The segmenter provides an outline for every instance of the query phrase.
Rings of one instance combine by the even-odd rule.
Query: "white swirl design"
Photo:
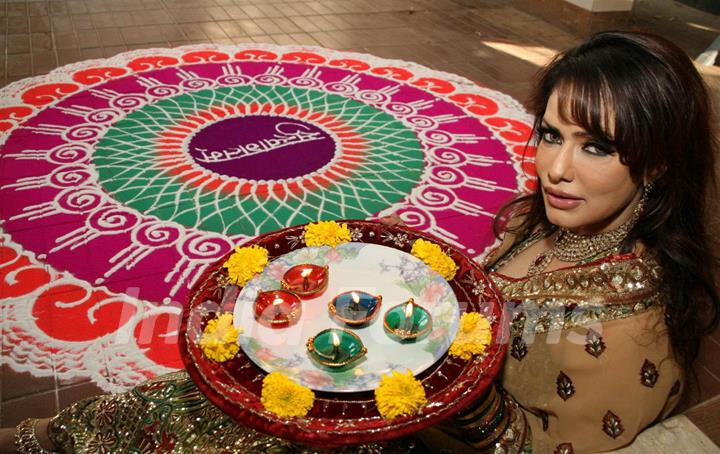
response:
[[[88,124],[82,124],[74,126],[63,132],[62,136],[65,140],[72,141],[91,141],[97,138],[105,129],[104,127],[98,125]]]
[[[419,206],[410,206],[408,207],[403,207],[401,211],[398,214],[402,221],[409,227],[425,230],[426,229],[433,224],[433,215]]]
[[[289,83],[294,86],[305,88],[319,88],[323,85],[322,81],[313,78],[301,77],[297,77],[289,79]]]
[[[136,212],[122,208],[115,207],[101,209],[92,213],[88,218],[86,222],[92,228],[100,232],[121,232],[129,230],[139,223],[139,216]]]
[[[435,167],[431,169],[430,176],[430,180],[435,183],[445,186],[452,187],[461,187],[465,180],[465,175],[457,169],[449,167]]]
[[[445,208],[453,205],[453,204],[457,198],[451,191],[429,186],[422,186],[415,189],[413,194],[416,201],[423,206],[430,208]]]
[[[181,93],[181,90],[177,86],[163,85],[158,85],[147,88],[146,93],[148,95],[155,98],[162,98],[172,96]]]
[[[77,143],[63,144],[58,146],[49,151],[47,158],[52,162],[58,164],[65,164],[69,163],[80,162],[87,159],[92,152],[90,145],[76,142]]]
[[[447,132],[434,130],[424,130],[419,133],[419,135],[422,139],[427,141],[433,144],[440,145],[450,145],[456,142],[453,136]]]
[[[178,246],[180,252],[190,260],[211,262],[218,259],[232,248],[232,244],[224,237],[210,233],[207,233],[201,236],[195,236],[188,238]]]
[[[337,93],[348,95],[354,94],[359,90],[356,86],[344,83],[338,82],[332,82],[331,83],[327,83],[324,87],[327,91]]]
[[[76,187],[83,184],[96,182],[96,174],[88,168],[84,166],[64,166],[56,169],[48,176],[48,182],[53,186],[57,188]]]
[[[265,74],[259,75],[254,77],[254,82],[265,85],[281,85],[286,83],[287,79],[283,76],[272,74]]]
[[[181,234],[180,229],[169,223],[163,223],[155,221],[147,222],[140,225],[133,230],[132,235],[133,241],[148,247],[163,247],[174,243],[180,238]]]
[[[417,115],[418,116],[409,116],[404,119],[415,127],[423,129],[430,129],[434,128],[438,126],[438,124],[435,120],[430,117]]]
[[[383,104],[388,102],[391,98],[386,94],[382,92],[370,90],[364,90],[359,92],[356,96],[357,99],[361,101],[373,104]]]
[[[428,157],[433,161],[440,164],[449,165],[461,165],[467,163],[467,156],[462,152],[454,148],[448,147],[433,147],[428,150]]]
[[[217,78],[217,83],[221,85],[226,86],[246,85],[251,83],[252,79],[246,76],[238,75],[225,75]]]
[[[200,78],[195,79],[190,79],[181,81],[181,86],[188,89],[193,90],[198,90],[208,88],[215,86],[215,81],[208,79]]]
[[[85,120],[89,122],[102,123],[111,123],[118,120],[119,118],[123,116],[123,112],[117,109],[98,109],[88,114]]]
[[[83,186],[81,187],[69,188],[58,194],[55,198],[55,203],[65,210],[72,213],[84,213],[92,210],[98,207],[104,203],[107,197],[103,192],[96,187],[90,186]]]
[[[412,106],[404,103],[388,103],[385,107],[388,111],[398,115],[405,116],[414,114],[418,111]]]
[[[114,98],[109,102],[112,107],[117,107],[126,110],[136,109],[145,105],[150,101],[145,96],[137,94],[131,94],[127,95],[121,95]]]

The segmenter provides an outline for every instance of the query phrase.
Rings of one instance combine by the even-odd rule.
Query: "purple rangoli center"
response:
[[[335,156],[337,147],[335,140],[327,131],[311,123],[294,118],[274,115],[248,115],[220,120],[202,128],[193,135],[187,145],[187,152],[197,164],[213,172],[227,176],[252,180],[280,180],[304,176],[322,168],[332,161]]]

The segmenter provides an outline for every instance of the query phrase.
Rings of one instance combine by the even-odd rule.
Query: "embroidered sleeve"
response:
[[[533,440],[540,452],[594,452],[614,449],[630,444],[638,433],[668,412],[674,404],[673,389],[679,378],[679,368],[672,359],[667,335],[664,329],[662,308],[657,308],[637,315],[583,327],[576,327],[559,333],[556,343],[547,345],[549,357],[547,383],[548,396],[546,408],[536,412],[536,425],[540,428],[533,427]],[[553,342],[553,332],[534,341]]]

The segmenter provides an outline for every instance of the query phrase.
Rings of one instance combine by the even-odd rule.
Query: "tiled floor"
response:
[[[245,0],[0,0],[0,47],[0,86],[33,75],[46,73],[58,66],[85,59],[108,57],[123,51],[140,48],[177,46],[195,43],[238,43],[247,42],[309,45],[364,52],[384,57],[413,61],[436,69],[458,74],[523,100],[528,89],[528,81],[539,66],[557,51],[579,42],[589,29],[572,29],[552,6],[560,1],[536,0],[334,0],[297,1]],[[84,396],[101,392],[89,382],[65,383],[51,377],[39,378],[12,370],[5,364],[0,371],[0,426],[14,425],[27,415],[46,416]],[[720,18],[668,0],[636,0],[634,13],[624,21],[632,28],[650,31],[666,36],[680,45],[692,56],[698,55],[720,32]],[[700,382],[708,389],[720,388],[720,375],[715,362],[707,362],[699,372]],[[711,358],[720,352],[720,343],[713,340],[707,346],[705,356]],[[529,2],[547,3],[540,16],[524,7]]]

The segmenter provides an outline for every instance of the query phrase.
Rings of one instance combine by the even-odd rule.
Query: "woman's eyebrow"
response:
[[[541,122],[541,127],[550,131],[558,135],[562,135],[557,127],[551,125],[547,120],[543,119]],[[584,130],[580,130],[572,133],[572,136],[582,138],[589,138],[593,139],[600,140],[590,133]]]
[[[541,126],[542,128],[551,130],[555,132],[559,131],[558,130],[557,128],[553,126],[544,119],[541,122]]]

